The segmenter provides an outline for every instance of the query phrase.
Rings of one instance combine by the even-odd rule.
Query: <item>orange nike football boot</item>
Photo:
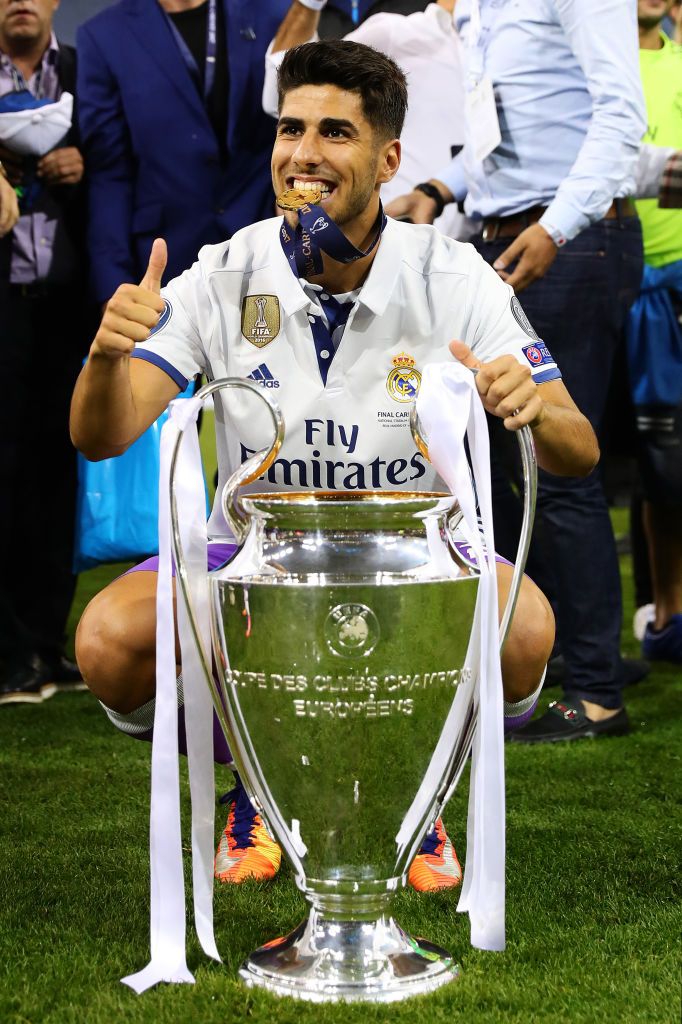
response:
[[[272,879],[278,871],[281,860],[281,849],[269,834],[260,815],[256,812],[243,786],[238,779],[236,787],[222,798],[220,802],[230,805],[227,823],[219,842],[214,865],[214,877],[225,883],[240,883],[246,879],[261,881]]]
[[[438,818],[425,839],[409,870],[408,882],[416,890],[422,892],[433,892],[458,886],[462,878],[462,871],[454,847],[445,830],[442,819]]]

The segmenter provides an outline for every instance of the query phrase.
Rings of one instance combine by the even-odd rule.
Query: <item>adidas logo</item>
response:
[[[279,380],[274,379],[271,373],[265,363],[261,363],[251,374],[249,374],[247,379],[252,380],[266,388],[279,388],[280,384]]]

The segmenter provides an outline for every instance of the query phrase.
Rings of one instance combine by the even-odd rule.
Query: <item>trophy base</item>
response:
[[[404,933],[391,916],[384,915],[370,920],[336,920],[323,917],[313,908],[309,917],[287,936],[275,940],[257,949],[240,968],[239,975],[247,985],[260,987],[274,994],[318,1003],[355,1002],[389,1003],[428,993],[457,979],[460,969],[445,950],[423,939],[414,939]]]

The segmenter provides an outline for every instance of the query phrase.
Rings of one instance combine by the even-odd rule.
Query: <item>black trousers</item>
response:
[[[69,439],[68,422],[70,399],[91,332],[85,288],[52,286],[48,289],[24,288],[0,282],[0,377],[4,387],[0,402],[0,659],[36,652],[49,659],[61,653],[66,623],[75,587],[72,564],[77,477],[76,454]]]
[[[620,638],[622,610],[619,565],[599,469],[584,479],[558,477],[539,472],[537,516],[532,555],[527,570],[552,600],[557,622],[558,641],[570,674],[568,696],[587,699],[608,708],[621,707],[622,673]],[[642,269],[641,227],[637,218],[627,217],[593,224],[561,249],[546,275],[521,293],[521,301],[530,321],[555,358],[571,395],[600,437],[615,356],[623,340],[624,318],[638,291]],[[520,514],[507,480],[519,477],[513,468],[510,475],[498,471],[493,482],[496,546],[501,553],[513,558]],[[516,442],[497,422],[494,426],[493,448],[508,471],[516,456]],[[474,238],[477,249],[490,264],[512,241],[504,238],[489,244]]]

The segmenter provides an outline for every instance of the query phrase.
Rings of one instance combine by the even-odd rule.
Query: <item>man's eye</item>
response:
[[[347,133],[345,130],[338,128],[332,128],[325,131],[326,136],[333,139],[343,138],[347,138]]]
[[[279,129],[279,134],[283,135],[293,136],[299,133],[299,129],[292,125],[282,125]]]

